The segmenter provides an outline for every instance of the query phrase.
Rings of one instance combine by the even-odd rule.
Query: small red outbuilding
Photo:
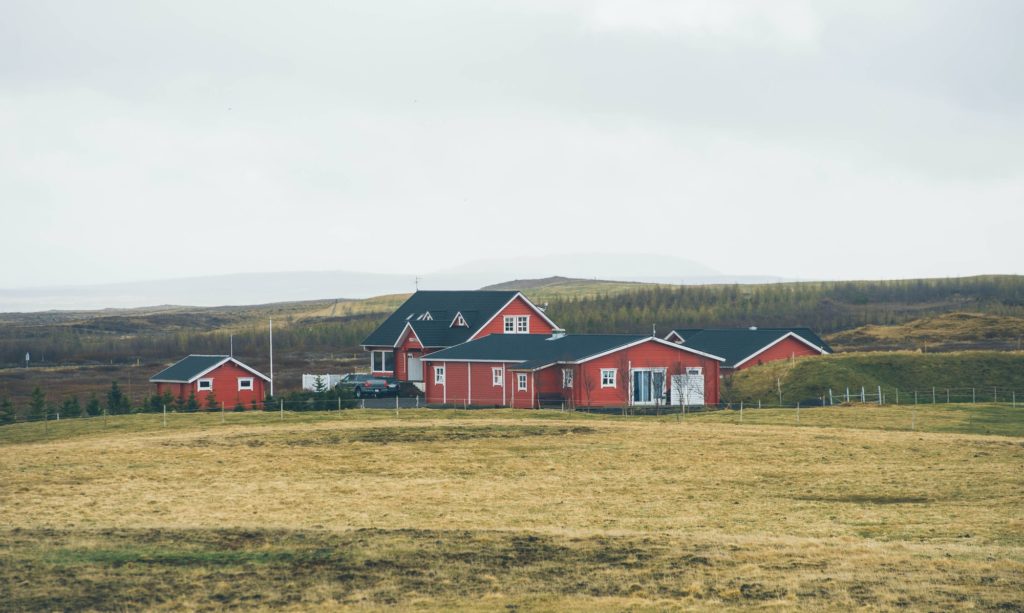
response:
[[[253,402],[262,402],[266,394],[266,385],[270,380],[265,375],[230,356],[218,355],[190,355],[150,378],[150,382],[156,384],[158,394],[170,393],[174,398],[187,399],[194,393],[197,401],[203,407],[207,406],[209,397],[212,393],[216,402],[230,408],[240,405],[248,407]]]

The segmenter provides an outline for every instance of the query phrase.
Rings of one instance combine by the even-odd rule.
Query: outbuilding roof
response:
[[[467,341],[515,298],[522,295],[517,291],[496,291],[486,290],[464,291],[444,291],[422,290],[415,293],[362,342],[363,347],[394,347],[407,327],[411,327],[424,347],[448,347]],[[453,325],[455,316],[460,313],[465,321],[465,326]]]
[[[646,341],[652,341],[721,361],[719,357],[688,347],[675,344],[651,336],[612,334],[570,334],[555,336],[535,334],[494,334],[445,349],[424,357],[424,361],[458,361],[503,362],[516,364],[514,370],[536,370],[557,363],[578,363]]]
[[[767,348],[788,337],[792,337],[823,353],[832,353],[831,347],[815,333],[806,327],[793,327],[791,328],[744,328],[722,329],[678,329],[671,331],[683,339],[682,345],[725,357],[724,368],[736,368]]]
[[[150,382],[173,383],[190,383],[229,361],[267,381],[271,380],[266,376],[230,356],[222,355],[190,355],[156,374],[149,379]]]

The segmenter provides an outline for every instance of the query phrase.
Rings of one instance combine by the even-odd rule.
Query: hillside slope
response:
[[[878,325],[868,325],[830,335],[828,339],[831,345],[839,351],[917,349],[929,351],[942,351],[975,349],[1021,350],[1024,337],[1024,317],[978,313],[958,312],[920,318],[903,324],[886,326]]]
[[[743,370],[726,379],[722,398],[730,402],[778,404],[780,386],[784,405],[799,402],[811,403],[832,389],[837,402],[848,386],[852,394],[859,395],[862,386],[869,393],[877,394],[877,387],[882,385],[887,401],[896,401],[896,390],[900,390],[901,402],[913,402],[913,391],[918,391],[919,399],[931,401],[931,388],[936,388],[937,399],[945,401],[948,388],[952,402],[971,400],[973,387],[978,401],[993,401],[993,388],[998,388],[999,400],[1007,401],[1014,390],[1024,404],[1024,352],[972,351],[942,353],[902,352],[850,353],[775,362]]]

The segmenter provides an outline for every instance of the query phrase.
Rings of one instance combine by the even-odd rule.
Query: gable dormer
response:
[[[427,311],[415,318],[419,321],[433,321],[433,317],[430,312],[431,311]]]
[[[463,316],[461,312],[457,312],[450,326],[451,327],[458,327],[467,328],[468,324],[466,320]]]

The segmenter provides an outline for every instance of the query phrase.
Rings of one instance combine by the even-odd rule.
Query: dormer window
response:
[[[419,316],[416,320],[423,321],[432,321],[433,319],[432,314],[428,311]]]
[[[504,327],[503,329],[505,334],[529,334],[529,316],[527,315],[504,316]]]
[[[461,313],[457,313],[450,327],[468,327],[468,324],[464,318]]]

